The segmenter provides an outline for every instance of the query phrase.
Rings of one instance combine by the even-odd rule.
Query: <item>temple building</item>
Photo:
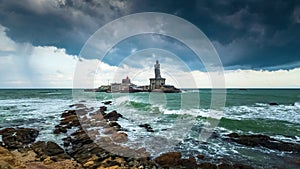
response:
[[[111,83],[111,92],[128,92],[130,89],[130,87],[135,86],[137,85],[132,84],[131,81],[128,76],[124,79],[122,79],[122,83]]]
[[[151,78],[149,79],[150,81],[150,89],[151,91],[156,89],[160,89],[165,85],[165,81],[166,79],[161,77],[160,70],[160,65],[157,59],[156,61],[156,65],[155,63],[154,68],[155,78]]]

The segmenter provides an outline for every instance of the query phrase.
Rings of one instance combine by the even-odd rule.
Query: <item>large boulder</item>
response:
[[[104,118],[110,121],[117,121],[118,119],[118,118],[122,117],[122,115],[118,113],[117,114],[117,110],[116,112],[115,110],[111,112],[105,115],[104,114]]]
[[[20,148],[35,141],[35,140],[39,133],[39,131],[35,129],[29,128],[16,128],[18,129],[12,128],[6,128],[2,130],[0,130],[0,135],[2,135],[2,139],[4,143],[5,146],[11,149]]]
[[[117,142],[118,143],[127,142],[128,141],[128,137],[126,133],[122,132],[115,132],[117,133],[113,133],[111,137],[113,141]]]
[[[181,159],[181,153],[179,152],[167,152],[169,153],[165,153],[154,159],[154,161],[162,167],[168,167],[177,166],[178,164]]]
[[[271,138],[268,136],[259,134],[255,135],[239,135],[236,133],[232,133],[227,135],[229,138],[229,140],[240,144],[253,147],[260,146],[281,151],[290,151],[298,153],[300,153],[300,144],[294,143],[285,142]]]
[[[55,143],[51,141],[46,142],[44,141],[39,141],[31,145],[31,148],[40,156],[53,156],[57,155],[64,154],[64,150],[58,145]]]

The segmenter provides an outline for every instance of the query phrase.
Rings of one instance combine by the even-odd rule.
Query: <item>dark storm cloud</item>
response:
[[[89,36],[101,26],[110,21],[126,14],[126,3],[119,1],[81,1],[73,0],[42,1],[28,0],[20,1],[14,0],[10,1],[0,0],[0,24],[8,28],[7,34],[14,40],[20,42],[29,42],[35,45],[54,45],[54,46],[66,48],[68,53],[73,54],[78,54],[82,46]]]
[[[8,35],[14,40],[24,42],[29,42],[35,45],[52,45],[65,48],[69,54],[78,54],[82,46],[89,36],[93,33],[101,26],[119,17],[129,14],[139,12],[164,12],[176,15],[189,21],[201,29],[208,37],[212,41],[220,55],[223,64],[228,68],[241,68],[264,69],[281,68],[288,69],[300,66],[300,1],[292,0],[258,1],[254,0],[236,1],[230,0],[220,1],[202,0],[204,1],[188,0],[133,0],[127,1],[121,0],[101,1],[91,0],[81,1],[77,0],[43,1],[0,1],[0,24],[8,28]]]

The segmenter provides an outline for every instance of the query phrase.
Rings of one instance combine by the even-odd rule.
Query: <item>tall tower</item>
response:
[[[156,64],[154,66],[155,70],[154,68],[155,74],[155,79],[160,79],[161,78],[160,71],[160,65],[158,60],[156,60]]]
[[[165,84],[165,78],[162,78],[160,72],[160,65],[158,60],[156,60],[156,65],[155,63],[154,68],[155,78],[151,78],[149,79],[150,81],[150,91],[152,91],[158,89],[160,90]]]

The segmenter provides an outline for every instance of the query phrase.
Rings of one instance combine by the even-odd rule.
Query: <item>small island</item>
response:
[[[150,79],[150,84],[148,85],[144,85],[140,86],[133,84],[128,76],[124,79],[123,78],[121,83],[112,83],[109,85],[103,85],[96,89],[86,89],[83,91],[90,92],[98,92],[117,93],[126,93],[145,92],[154,92],[173,93],[177,93],[181,92],[181,90],[172,85],[169,85],[165,84],[166,79],[161,77],[160,70],[160,65],[158,60],[157,59],[154,68],[155,77]]]

